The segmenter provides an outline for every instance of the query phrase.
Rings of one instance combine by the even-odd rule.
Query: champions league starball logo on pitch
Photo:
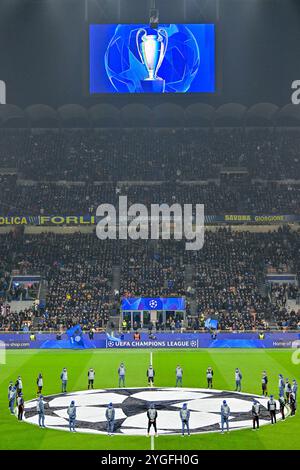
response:
[[[43,397],[47,405],[45,409],[45,423],[48,428],[69,432],[67,408],[73,399],[77,408],[76,430],[83,433],[102,434],[107,432],[107,424],[105,414],[108,403],[112,402],[115,409],[115,421],[114,432],[120,435],[146,435],[147,423],[146,413],[149,407],[150,403],[154,403],[158,413],[157,421],[159,434],[181,434],[181,423],[179,412],[185,402],[190,410],[190,429],[192,433],[220,432],[220,406],[225,398],[231,410],[230,421],[230,430],[252,428],[252,415],[251,411],[254,398],[258,400],[261,406],[261,412],[260,425],[270,424],[270,417],[267,407],[268,398],[250,394],[215,390],[187,388],[152,388],[127,388],[125,389],[90,390]],[[36,400],[32,400],[25,403],[25,422],[29,424],[38,424],[38,415],[36,409]],[[277,420],[281,418],[277,401]]]
[[[141,93],[146,92],[187,92],[198,71],[200,64],[200,51],[194,35],[186,25],[170,24],[163,25],[157,30],[147,27],[140,28],[136,25],[118,25],[105,53],[105,69],[110,81],[115,89],[119,92]]]

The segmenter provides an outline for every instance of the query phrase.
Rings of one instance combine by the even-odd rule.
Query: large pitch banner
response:
[[[153,29],[147,24],[91,24],[89,31],[89,94],[106,93],[162,93],[215,92],[215,24],[161,24],[157,29]]]

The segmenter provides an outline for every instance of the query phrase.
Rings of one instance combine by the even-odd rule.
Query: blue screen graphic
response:
[[[178,310],[181,311],[185,310],[185,298],[181,297],[173,297],[163,298],[159,297],[151,298],[133,298],[123,298],[121,302],[121,310],[133,311],[148,310],[159,310],[174,311]]]
[[[91,24],[89,32],[89,70],[90,74],[89,83],[90,94],[107,93],[158,93],[215,92],[215,24],[161,24],[158,29],[152,29],[148,24]]]

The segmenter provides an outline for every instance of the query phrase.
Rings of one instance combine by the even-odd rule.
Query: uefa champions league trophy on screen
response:
[[[164,80],[156,75],[164,59],[168,44],[168,36],[166,31],[162,28],[158,29],[156,34],[147,34],[146,29],[140,28],[137,33],[136,38],[137,49],[142,62],[145,66],[148,72],[148,77],[141,81],[141,85],[144,92],[156,92],[163,93],[165,89],[165,80]]]

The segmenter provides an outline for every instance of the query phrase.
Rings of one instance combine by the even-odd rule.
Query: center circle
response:
[[[114,432],[121,435],[146,435],[147,429],[147,410],[152,402],[158,412],[157,425],[159,434],[181,434],[181,427],[180,410],[185,402],[190,412],[190,427],[191,433],[220,432],[220,410],[223,400],[227,401],[231,411],[229,422],[230,430],[252,428],[252,415],[251,411],[254,398],[260,403],[261,407],[260,425],[270,424],[270,417],[267,408],[268,398],[245,393],[210,389],[186,388],[119,388],[117,389],[90,390],[47,396],[43,397],[45,404],[45,424],[47,428],[69,431],[67,408],[73,400],[77,409],[76,426],[77,432],[99,434],[107,434],[107,425],[105,414],[107,405],[112,402],[115,409],[115,427]],[[25,423],[38,425],[37,400],[25,401]],[[281,414],[277,413],[277,419],[281,419]]]

